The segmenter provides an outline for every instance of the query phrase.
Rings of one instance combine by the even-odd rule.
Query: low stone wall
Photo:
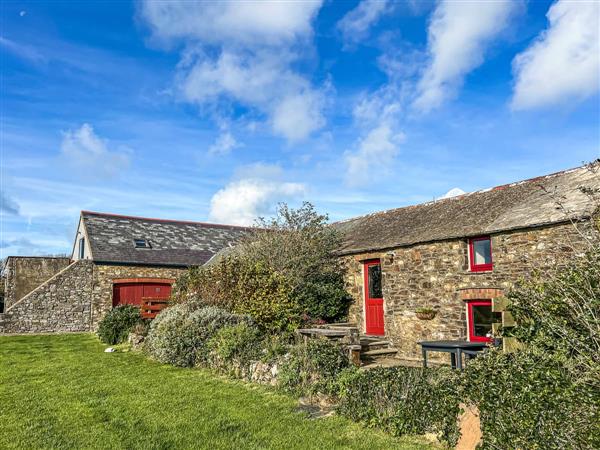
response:
[[[0,316],[0,333],[29,333],[89,331],[91,327],[91,307],[93,262],[86,260],[79,260],[56,274],[21,299],[5,309],[5,313]]]
[[[55,257],[16,257],[12,256],[7,259],[5,271],[5,310],[53,276],[71,264],[69,258]]]

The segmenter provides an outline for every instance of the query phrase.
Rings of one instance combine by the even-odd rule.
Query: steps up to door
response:
[[[398,350],[392,347],[391,342],[380,337],[364,336],[360,336],[361,352],[361,360],[364,362],[371,362],[378,359],[387,358],[392,358],[397,354]]]

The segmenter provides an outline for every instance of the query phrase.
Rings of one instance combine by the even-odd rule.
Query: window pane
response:
[[[491,332],[492,323],[497,322],[501,322],[501,314],[492,312],[491,305],[472,305],[472,315],[474,334],[479,337],[486,337],[487,334]]]
[[[368,286],[369,298],[382,298],[381,273],[381,268],[379,264],[373,265],[368,265]]]
[[[477,240],[473,241],[474,257],[474,261],[475,265],[490,264],[492,263],[491,252],[491,243],[489,239],[485,239],[483,240]]]

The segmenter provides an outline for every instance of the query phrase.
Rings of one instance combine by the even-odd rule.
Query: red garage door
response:
[[[159,298],[163,299],[169,297],[171,293],[171,280],[157,280],[155,281],[142,279],[140,280],[129,280],[121,282],[114,281],[113,294],[113,307],[120,305],[130,304],[132,305],[141,306],[142,298]]]

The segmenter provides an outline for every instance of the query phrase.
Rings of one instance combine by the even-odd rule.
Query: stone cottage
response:
[[[600,164],[588,166],[438,201],[375,213],[333,224],[346,236],[340,254],[347,263],[350,289],[355,300],[351,310],[351,319],[365,334],[386,337],[398,351],[397,356],[407,361],[420,361],[420,352],[417,342],[423,340],[455,340],[488,341],[492,322],[499,322],[491,307],[491,300],[499,296],[523,277],[527,277],[535,270],[552,270],[584,250],[586,237],[597,231],[591,219],[598,204],[592,197],[600,192]],[[437,312],[432,320],[420,320],[417,316],[418,308],[430,308]]]
[[[165,298],[170,295],[171,286],[179,275],[190,266],[202,265],[221,249],[234,245],[252,230],[247,227],[135,217],[82,211],[70,258],[9,257],[5,270],[5,311],[0,316],[0,332],[11,333],[82,331],[94,330],[105,313],[113,307],[122,304],[140,305],[143,298]]]

